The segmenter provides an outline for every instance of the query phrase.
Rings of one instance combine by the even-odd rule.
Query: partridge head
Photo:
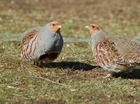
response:
[[[90,24],[90,25],[85,27],[90,30],[92,47],[93,54],[97,62],[103,69],[107,70],[110,74],[111,75],[115,75],[117,73],[124,73],[131,72],[136,66],[140,64],[140,48],[138,44],[125,37],[114,37],[108,36],[106,32],[99,26],[95,24]]]
[[[60,32],[61,26],[57,21],[54,21],[47,24],[43,27],[40,27],[32,28],[24,32],[19,44],[21,49],[21,57],[25,60],[30,61],[34,61],[35,64],[39,64],[40,62],[44,61],[48,63],[51,62],[57,58],[61,52],[63,45],[63,40],[62,36]]]

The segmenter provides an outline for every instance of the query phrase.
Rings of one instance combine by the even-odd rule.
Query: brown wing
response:
[[[104,40],[105,41],[99,42],[96,46],[96,52],[95,56],[97,61],[102,65],[104,66],[108,66],[116,62],[117,61],[122,61],[119,53],[117,49],[116,50],[116,46],[114,42],[109,40],[108,38]]]
[[[126,63],[130,63],[128,64],[133,63],[140,63],[140,49],[139,45],[135,42],[131,41],[129,38],[121,37],[118,37],[110,39],[113,43],[114,41],[115,46],[116,44],[116,50],[117,48],[118,52],[122,58],[125,62]]]
[[[35,36],[34,35],[38,33],[42,27],[34,27],[36,28],[32,28],[24,32],[22,38],[21,37],[20,41],[18,45],[20,46],[20,48],[24,47],[22,46],[26,44],[29,43],[30,39],[31,39]]]

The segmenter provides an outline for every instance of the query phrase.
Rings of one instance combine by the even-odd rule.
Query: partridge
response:
[[[24,32],[22,38],[21,37],[19,45],[21,49],[21,56],[24,60],[29,61],[33,61],[35,65],[36,64],[38,65],[43,61],[44,61],[48,63],[51,62],[57,58],[61,52],[63,45],[63,40],[62,36],[60,32],[61,25],[56,21],[54,21],[47,24],[43,27],[38,27],[32,28]]]
[[[125,37],[114,37],[108,36],[108,34],[99,26],[95,24],[91,24],[88,26],[86,26],[87,30],[88,28],[91,35],[91,40],[93,56],[95,57],[95,59],[99,65],[101,67],[105,70],[107,70],[110,74],[105,77],[108,77],[112,75],[112,76],[118,73],[127,73],[132,71],[136,66],[140,64],[140,47],[136,42],[132,41],[129,39]]]

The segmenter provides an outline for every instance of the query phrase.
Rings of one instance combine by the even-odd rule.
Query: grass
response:
[[[77,104],[139,104],[140,102],[139,95],[140,97],[140,76],[140,71],[136,70],[133,77],[130,74],[130,78],[118,78],[106,79],[98,78],[109,74],[101,68],[97,66],[91,51],[90,43],[65,43],[62,52],[58,58],[55,62],[49,64],[42,68],[34,66],[32,62],[24,62],[20,57],[20,51],[17,45],[19,43],[16,41],[6,41],[3,39],[10,39],[12,35],[20,37],[20,34],[29,28],[39,26],[43,26],[47,23],[53,20],[56,20],[60,22],[62,26],[61,32],[64,37],[77,38],[86,38],[90,37],[89,33],[84,27],[91,23],[96,23],[103,27],[109,35],[119,36],[118,35],[132,38],[139,34],[139,30],[140,20],[138,17],[140,16],[140,7],[139,0],[121,0],[113,1],[108,0],[104,1],[100,0],[82,0],[78,1],[72,0],[60,0],[59,2],[56,0],[41,0],[43,1],[35,0],[11,0],[0,1],[0,33],[7,38],[2,38],[0,42],[0,103],[5,104],[5,103],[12,104]]]

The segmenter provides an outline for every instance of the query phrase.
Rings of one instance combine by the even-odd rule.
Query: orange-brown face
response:
[[[87,30],[88,28],[92,36],[94,34],[101,29],[98,25],[94,24],[90,24],[89,26],[86,26]]]
[[[59,25],[59,23],[55,21],[54,21],[50,23],[49,22],[50,29],[51,31],[56,33],[59,32],[60,32],[61,25]]]

